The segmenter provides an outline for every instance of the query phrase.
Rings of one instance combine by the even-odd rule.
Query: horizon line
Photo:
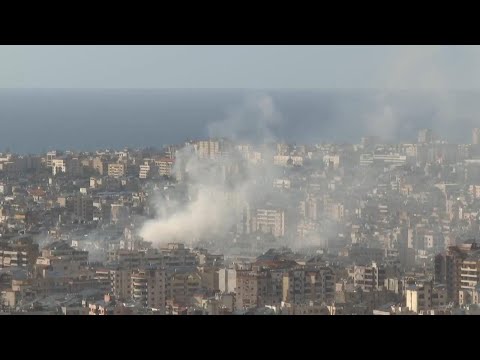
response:
[[[391,91],[389,92],[406,91],[433,92],[465,92],[480,91],[480,88],[456,88],[446,89],[424,88],[384,88],[354,87],[350,88],[336,87],[332,88],[312,87],[240,87],[0,87],[0,90],[54,90],[211,90],[262,91]]]

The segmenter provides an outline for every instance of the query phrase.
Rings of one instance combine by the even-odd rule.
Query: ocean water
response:
[[[247,97],[256,94],[260,96],[270,96],[276,109],[281,115],[282,121],[270,130],[276,139],[300,143],[313,143],[328,141],[357,143],[363,135],[384,135],[393,141],[414,141],[419,128],[430,127],[452,142],[470,142],[471,127],[480,127],[480,92],[437,94],[406,92],[387,93],[376,91],[350,90],[346,91],[308,90],[261,90],[229,89],[222,90],[192,89],[117,89],[35,89],[21,90],[1,89],[0,94],[0,152],[7,149],[21,153],[35,153],[55,149],[93,150],[109,147],[113,148],[154,146],[155,147],[208,136],[208,124],[225,120],[233,110],[241,109]]]

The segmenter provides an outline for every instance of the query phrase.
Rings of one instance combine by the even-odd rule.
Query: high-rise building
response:
[[[438,285],[434,286],[432,282],[426,282],[408,286],[406,290],[406,305],[409,309],[415,313],[419,313],[421,311],[429,310],[444,306],[447,304],[447,293],[446,289],[444,285]]]
[[[447,300],[457,303],[459,302],[459,292],[462,286],[462,268],[463,260],[467,258],[469,254],[478,249],[478,248],[475,242],[469,242],[456,246],[450,246],[446,252],[436,256],[435,261],[435,282],[441,284],[445,284],[447,292]],[[466,284],[466,278],[463,284]]]
[[[64,261],[73,262],[77,262],[82,265],[86,265],[88,261],[88,251],[78,250],[70,246],[66,241],[62,240],[51,243],[42,249],[41,253],[41,257],[46,258],[57,258]]]
[[[73,214],[76,219],[82,221],[93,221],[93,200],[90,198],[82,196],[78,196],[72,199],[73,203]]]
[[[51,162],[52,174],[55,175],[62,172],[65,173],[67,169],[66,159],[52,159]]]
[[[73,176],[80,176],[82,175],[83,167],[80,160],[77,158],[68,158],[66,164],[66,171],[68,175]]]
[[[104,160],[103,159],[99,157],[95,157],[92,161],[92,166],[94,170],[99,171],[97,172],[101,175],[103,175],[107,167]]]
[[[193,271],[189,272],[176,272],[167,274],[166,287],[166,299],[178,305],[187,306],[192,305],[192,301],[195,295],[199,293],[200,289],[201,289],[202,279],[200,275],[197,271]]]
[[[420,129],[418,133],[418,143],[431,143],[433,140],[433,131],[430,129]]]
[[[380,290],[384,286],[385,278],[385,270],[382,266],[378,266],[374,261],[370,266],[363,266],[355,265],[351,271],[350,276],[353,277],[354,283],[355,288],[359,287],[364,291],[369,291]]]
[[[251,219],[251,227],[253,232],[258,231],[265,233],[271,233],[276,237],[280,237],[285,235],[285,211],[281,209],[257,209],[254,216]]]
[[[172,175],[174,162],[174,159],[170,158],[163,158],[156,161],[155,162],[156,166],[158,166],[159,175],[164,176],[168,176]]]
[[[282,301],[295,304],[304,304],[313,301],[321,301],[325,302],[333,299],[335,292],[334,277],[333,272],[329,267],[324,267],[320,269],[296,269],[283,273],[283,292]]]
[[[259,271],[245,270],[237,270],[236,279],[236,308],[240,310],[252,308],[261,307],[269,303],[271,291],[270,292],[271,284],[271,276],[269,272],[264,270]]]
[[[472,144],[477,145],[479,145],[480,143],[480,128],[474,128],[472,131]]]
[[[221,292],[230,293],[235,292],[236,284],[236,269],[222,268],[224,269],[219,269],[218,273],[219,285],[219,289]]]
[[[197,153],[200,158],[213,158],[217,157],[220,153],[221,149],[220,148],[220,142],[215,140],[208,140],[206,141],[199,141],[196,145],[196,149]]]
[[[478,251],[471,254],[465,259],[463,261],[460,270],[460,285],[461,289],[466,291],[473,292],[477,287],[480,283],[480,252]]]
[[[147,162],[144,164],[139,166],[139,178],[142,179],[146,179],[149,177],[151,169],[150,164],[149,166]]]
[[[108,176],[117,178],[125,176],[125,165],[121,163],[113,163],[108,165]]]
[[[57,152],[55,151],[49,151],[51,152],[47,152],[46,159],[46,166],[48,167],[52,167],[53,165],[52,161],[56,158],[57,154]]]
[[[157,268],[151,267],[153,268],[140,269],[132,273],[131,278],[131,287],[133,300],[149,308],[154,308],[164,312],[166,303],[166,278],[165,271]]]
[[[0,243],[0,268],[15,267],[27,267],[34,264],[37,257],[39,253],[39,249],[38,244],[34,243],[32,238],[28,237],[21,237],[16,239],[11,240],[5,243]]]

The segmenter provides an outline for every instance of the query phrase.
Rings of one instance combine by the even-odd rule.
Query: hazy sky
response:
[[[0,88],[273,88],[405,88],[480,89],[480,47],[474,46],[248,46],[99,46],[0,46]]]

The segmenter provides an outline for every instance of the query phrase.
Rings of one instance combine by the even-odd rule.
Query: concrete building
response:
[[[192,253],[190,249],[186,248],[184,244],[178,243],[169,243],[166,248],[161,248],[160,251],[164,258],[164,264],[167,269],[177,269],[181,268],[189,270],[195,269],[198,264],[198,260],[196,254]]]
[[[173,173],[174,159],[168,158],[163,158],[154,162],[158,168],[158,171],[160,176],[171,176]]]
[[[323,157],[323,161],[326,167],[330,169],[338,169],[338,168],[340,164],[340,157],[337,153],[337,155],[326,155]]]
[[[381,166],[394,165],[399,166],[407,164],[407,158],[405,155],[395,154],[360,154],[360,166]]]
[[[52,168],[53,166],[53,161],[57,156],[57,151],[48,151],[46,155],[46,161],[45,163],[47,168]]]
[[[354,288],[360,288],[364,291],[372,291],[379,290],[384,287],[386,276],[384,267],[378,265],[373,261],[370,266],[364,266],[354,265],[353,268],[349,270],[349,275],[354,281]]]
[[[477,284],[474,289],[464,289],[460,290],[459,295],[459,305],[462,306],[474,304],[475,305],[480,305],[480,284]]]
[[[350,260],[358,264],[367,264],[372,262],[379,263],[383,262],[385,255],[385,250],[380,248],[376,248],[366,247],[359,244],[352,244],[348,252],[348,256]]]
[[[90,188],[94,188],[92,189],[98,188],[101,184],[102,186],[102,179],[100,178],[94,177],[90,177]]]
[[[194,296],[201,290],[202,277],[195,270],[194,272],[174,273],[167,274],[167,282],[166,289],[167,299],[174,303],[174,304],[187,306],[192,305],[193,300]]]
[[[288,179],[274,179],[273,182],[273,188],[282,189],[290,189],[291,187],[291,181]]]
[[[110,207],[110,219],[112,223],[117,224],[125,224],[129,222],[129,220],[130,212],[128,207],[122,204],[111,204]]]
[[[318,220],[319,216],[318,215],[320,211],[319,210],[320,207],[317,199],[313,197],[307,197],[307,198],[305,202],[305,211],[304,216],[308,219],[314,221]],[[343,217],[343,208],[342,210],[341,214]]]
[[[110,278],[111,290],[115,297],[119,299],[124,299],[126,300],[132,298],[132,283],[131,279],[132,271],[129,269],[116,268],[118,269],[112,269],[109,274]]]
[[[223,293],[231,293],[235,292],[236,284],[236,269],[232,269],[224,268],[218,270],[219,291]]]
[[[66,159],[52,159],[51,162],[52,173],[54,176],[60,173],[66,173],[67,168]]]
[[[341,221],[344,217],[345,214],[344,209],[345,211],[343,204],[332,200],[333,199],[324,199],[324,202],[323,206],[326,217],[335,221]]]
[[[236,278],[236,287],[235,291],[236,295],[236,310],[245,310],[251,308],[261,307],[270,303],[270,293],[269,289],[271,285],[271,278],[269,272],[262,270],[258,271],[252,270],[237,270]]]
[[[331,315],[329,308],[325,304],[311,301],[309,303],[303,304],[294,304],[286,302],[282,302],[281,307],[281,315]]]
[[[221,145],[219,141],[217,140],[208,140],[204,141],[198,141],[194,146],[196,150],[197,155],[201,158],[205,159],[206,158],[211,158],[211,159],[215,158],[220,155],[221,151]]]
[[[72,199],[73,215],[76,220],[81,221],[93,221],[93,201],[91,198],[84,196],[77,196]]]
[[[116,178],[124,177],[126,173],[125,165],[121,163],[110,163],[112,164],[108,164],[108,176]]]
[[[38,244],[34,243],[32,238],[26,237],[21,237],[16,239],[13,239],[7,242],[0,242],[0,268],[17,267],[22,267],[26,268],[34,264],[39,253],[39,248]]]
[[[133,314],[132,309],[124,306],[123,304],[116,301],[115,297],[109,294],[106,294],[103,300],[88,303],[88,315],[99,315],[103,316],[108,315],[129,315]]]
[[[66,161],[66,171],[69,176],[76,177],[81,176],[83,173],[83,167],[79,158],[68,158]]]
[[[427,143],[431,143],[433,140],[433,131],[430,129],[420,129],[418,133],[418,143],[423,144]]]
[[[325,302],[333,300],[335,295],[335,287],[333,271],[327,267],[319,269],[295,269],[287,271],[283,275],[283,294],[282,301],[294,304],[305,304],[311,302]]]
[[[104,175],[107,169],[107,165],[105,161],[100,157],[95,157],[92,161],[92,165],[93,169],[97,171],[100,175]]]
[[[147,268],[134,271],[131,276],[132,299],[136,302],[143,306],[156,309],[163,313],[165,312],[166,300],[166,276],[165,271],[158,268]]]
[[[197,268],[197,271],[200,276],[201,281],[200,284],[201,289],[205,290],[209,293],[218,292],[219,290],[219,275],[218,268],[206,265]]]
[[[252,231],[259,231],[264,233],[268,233],[272,234],[276,237],[281,237],[285,235],[285,211],[282,209],[264,209],[256,209],[251,219],[251,225]]]
[[[469,185],[469,192],[474,199],[480,199],[480,185]]]
[[[475,145],[480,145],[480,128],[474,128],[472,131],[472,144]]]
[[[139,166],[139,178],[141,179],[145,179],[149,178],[151,168],[150,165],[146,164],[144,164]]]
[[[77,250],[72,247],[65,241],[57,241],[48,245],[42,249],[41,254],[42,258],[53,258],[55,257],[67,261],[79,262],[82,265],[86,265],[88,262],[88,251]]]
[[[415,313],[420,313],[421,311],[434,310],[446,306],[448,302],[447,297],[447,291],[445,285],[438,285],[434,286],[433,282],[430,281],[408,286],[406,290],[406,307]]]
[[[472,292],[475,290],[480,283],[480,250],[466,257],[463,261],[460,268],[460,288],[463,290],[468,290]]]
[[[467,258],[469,254],[478,249],[476,242],[470,242],[455,246],[450,246],[444,253],[438,254],[435,258],[435,282],[438,284],[445,284],[446,286],[448,300],[458,304],[459,300],[459,292],[461,289],[462,269],[463,260]]]
[[[279,166],[288,166],[292,165],[298,166],[302,166],[304,161],[303,157],[299,156],[279,155],[275,155],[273,158],[273,164]]]
[[[290,145],[289,145],[285,143],[277,143],[276,145],[277,151],[277,155],[287,155],[289,154],[291,149]],[[248,152],[248,148],[247,146],[247,150]]]

